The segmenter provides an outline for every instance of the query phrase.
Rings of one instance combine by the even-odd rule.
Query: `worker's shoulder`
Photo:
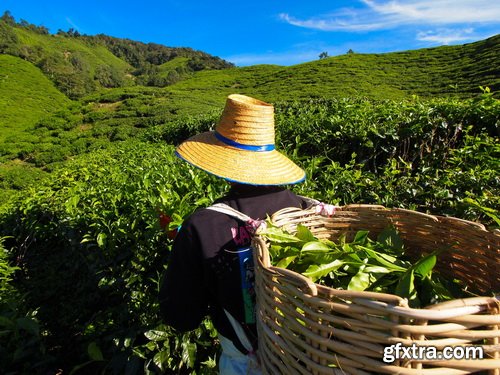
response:
[[[208,208],[209,207],[202,207],[204,208],[199,208],[194,211],[185,221],[185,225],[196,226],[203,225],[203,226],[220,224],[220,223],[229,221],[232,219],[228,215]]]

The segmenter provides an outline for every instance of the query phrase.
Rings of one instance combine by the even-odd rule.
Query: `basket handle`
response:
[[[252,245],[253,250],[257,253],[255,254],[257,258],[262,264],[264,268],[268,268],[271,267],[270,258],[270,256],[267,248],[263,239],[258,236],[255,236],[252,240],[253,244]]]
[[[293,271],[284,268],[274,267],[274,266],[270,268],[277,274],[286,278],[290,283],[294,284],[302,290],[306,294],[313,296],[317,296],[318,292],[316,284],[309,279],[305,276]]]
[[[265,241],[261,237],[255,236],[252,241],[252,247],[254,250],[257,263],[267,270],[274,273],[275,275],[285,277],[291,282],[296,285],[305,292],[313,296],[317,296],[318,292],[315,283],[305,276],[287,269],[272,266],[270,260],[270,256]]]

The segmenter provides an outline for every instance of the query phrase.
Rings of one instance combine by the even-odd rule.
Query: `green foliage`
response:
[[[101,86],[106,88],[119,87],[124,85],[124,78],[121,76],[119,71],[115,68],[105,65],[98,65],[96,69],[94,76]]]
[[[12,281],[14,272],[19,269],[9,264],[7,257],[6,251],[3,245],[5,238],[0,237],[0,297],[2,297],[0,300],[4,300],[4,298],[8,297],[12,291],[12,287],[10,283]]]
[[[123,59],[137,69],[140,69],[148,64],[155,66],[159,66],[169,62],[178,58],[187,58],[187,64],[191,71],[206,69],[225,69],[233,66],[232,64],[203,52],[184,47],[174,48],[152,43],[145,44],[145,43],[112,37],[101,34],[93,37],[85,36],[85,39],[91,40],[99,43],[103,43],[113,54]]]
[[[221,59],[200,51],[196,51],[189,48],[172,48],[152,43],[148,44],[101,35],[91,36],[81,35],[71,28],[68,32],[60,31],[55,35],[50,35],[45,27],[31,24],[25,21],[17,23],[8,12],[0,20],[0,52],[19,57],[36,65],[53,81],[60,90],[69,97],[75,99],[103,88],[128,86],[135,83],[156,86],[163,86],[171,84],[189,75],[193,72],[206,69],[225,69],[233,65]],[[187,58],[186,62],[181,69],[166,72],[162,65],[177,58]]]
[[[35,67],[31,64],[19,58],[7,55],[0,55],[0,148],[5,140],[11,135],[16,137],[27,129],[33,126],[39,119],[44,117],[69,103],[69,100],[54,87],[53,83],[47,78]]]
[[[462,46],[453,46],[386,54],[348,54],[288,67],[265,65],[237,68],[219,59],[188,48],[180,49],[103,36],[83,36],[72,30],[51,35],[41,28],[23,21],[18,24],[8,11],[0,21],[0,49],[5,55],[0,55],[0,98],[0,161],[19,159],[40,167],[50,168],[72,156],[86,151],[104,147],[107,143],[140,136],[144,129],[152,129],[158,135],[158,129],[212,111],[219,111],[227,95],[234,92],[242,92],[277,104],[300,99],[299,107],[306,100],[326,98],[358,97],[380,99],[409,97],[416,94],[423,96],[450,95],[458,97],[471,97],[483,91],[492,98],[498,95],[498,78],[494,68],[498,63],[499,36]],[[412,120],[422,123],[428,115],[433,123],[440,113],[424,114],[425,106],[414,105],[419,117]],[[391,118],[392,114],[379,112],[379,125],[408,119]],[[370,115],[365,101],[353,104],[366,116]],[[495,111],[483,111],[484,105],[476,117],[486,113],[494,121]],[[321,118],[317,119],[328,124],[343,117]],[[55,87],[70,97],[80,101],[71,103]],[[360,139],[364,132],[377,132],[361,126]],[[468,123],[475,115],[465,113]],[[164,88],[139,86],[141,85],[168,86]],[[357,126],[358,119],[345,126]],[[388,103],[386,109],[399,111]],[[439,139],[435,137],[430,141],[438,145]],[[459,113],[448,114],[458,120]],[[346,128],[338,124],[338,132]],[[358,159],[364,156],[357,150]],[[412,105],[406,105],[408,112]]]
[[[19,260],[24,274],[15,285],[26,297],[26,307],[37,311],[37,318],[44,333],[41,341],[57,359],[57,365],[64,369],[106,368],[117,373],[140,373],[146,368],[153,373],[159,373],[161,368],[170,373],[181,373],[190,369],[210,368],[200,363],[213,358],[215,343],[212,330],[208,324],[196,332],[180,336],[162,326],[158,313],[157,293],[160,276],[167,262],[171,241],[159,225],[159,211],[183,218],[199,205],[205,205],[225,190],[226,186],[212,177],[191,169],[173,156],[173,147],[165,145],[129,143],[85,156],[68,163],[65,168],[53,172],[54,177],[41,186],[30,188],[2,217],[1,232],[12,233],[9,245],[16,249],[11,258]],[[151,339],[151,331],[164,332],[164,340]],[[90,343],[95,343],[89,356],[86,349]]]
[[[25,163],[13,162],[7,162],[9,163],[0,164],[0,202],[4,202],[9,200],[9,197],[14,195],[21,190],[25,189],[37,183],[49,174],[47,172]]]
[[[500,34],[483,41],[460,46],[448,46],[385,54],[367,54],[353,53],[321,59],[307,63],[286,67],[271,65],[260,65],[217,71],[202,71],[172,86],[171,89],[195,92],[209,92],[213,94],[215,88],[224,95],[234,92],[240,92],[269,101],[290,100],[299,98],[338,97],[366,97],[378,99],[397,99],[417,94],[424,97],[447,96],[470,97],[481,93],[480,86],[489,87],[498,96],[500,81],[496,68],[500,63]]]
[[[16,133],[6,137],[5,142],[0,144],[0,160],[9,160],[18,159],[40,167],[47,167],[51,163],[63,161],[72,156],[98,148],[111,142],[120,141],[136,137],[147,130],[150,135],[146,137],[154,137],[166,128],[179,128],[178,132],[174,130],[173,135],[177,137],[174,143],[202,127],[206,129],[215,121],[221,109],[216,112],[211,111],[217,101],[213,100],[199,105],[194,101],[185,100],[182,109],[167,99],[159,101],[154,98],[158,93],[156,89],[144,90],[130,89],[109,90],[106,96],[89,97],[81,105],[78,101],[55,112],[52,116],[43,118],[37,122],[33,128],[20,134]],[[197,114],[208,119],[200,120]]]
[[[35,33],[29,28],[17,26],[11,29],[16,34],[18,42],[8,53],[22,58],[40,68],[47,77],[52,80],[61,91],[71,98],[76,98],[100,88],[98,78],[103,78],[94,76],[99,66],[106,66],[123,80],[124,84],[132,84],[131,80],[125,77],[132,69],[128,64],[115,56],[103,46],[96,45],[76,38],[54,35]]]
[[[0,22],[0,53],[10,54],[14,54],[16,51],[18,43],[18,39],[17,36],[13,30],[9,21],[8,22],[8,17],[6,18],[7,13],[5,13]]]
[[[336,242],[316,238],[307,227],[299,224],[294,235],[274,226],[269,220],[266,227],[258,233],[268,241],[271,263],[275,266],[289,269],[307,276],[314,282],[335,288],[357,291],[369,291],[392,294],[408,299],[411,307],[418,308],[446,300],[466,297],[465,286],[457,283],[449,291],[439,275],[432,272],[436,262],[436,258],[444,249],[439,249],[418,259],[408,260],[402,240],[394,227],[388,227],[374,239],[370,238],[368,231],[358,231],[351,241],[347,241],[345,235]]]
[[[297,187],[304,194],[311,194],[325,201],[346,204],[359,202],[374,203],[423,210],[438,214],[450,214],[473,220],[478,218],[493,225],[491,218],[467,202],[467,197],[497,211],[500,207],[498,197],[499,175],[498,120],[500,111],[499,102],[487,96],[477,100],[467,101],[449,100],[389,102],[375,102],[363,100],[319,101],[310,106],[298,103],[280,108],[276,120],[280,123],[278,137],[283,149],[293,150],[292,156],[307,169],[309,181]]]
[[[480,221],[493,228],[500,224],[500,172],[498,77],[494,70],[498,63],[499,36],[468,45],[380,55],[348,54],[290,67],[264,66],[225,69],[225,63],[188,49],[184,51],[102,36],[86,37],[72,30],[54,35],[26,22],[18,23],[7,13],[0,21],[0,52],[0,86],[1,129],[0,158],[0,236],[5,238],[0,260],[2,299],[0,306],[0,363],[9,371],[25,373],[52,373],[60,368],[73,373],[214,373],[217,342],[209,320],[189,334],[181,334],[161,324],[156,297],[160,275],[168,263],[171,240],[157,222],[160,212],[173,216],[172,226],[179,225],[187,215],[221,195],[227,185],[174,159],[172,146],[194,134],[214,128],[227,94],[241,92],[275,103],[277,146],[307,171],[308,181],[293,187],[296,192],[335,204],[375,203]],[[80,100],[69,101],[33,64],[38,66],[69,95]],[[424,99],[414,96],[453,95],[442,99]],[[359,285],[367,279],[360,274],[355,280]],[[416,269],[403,280],[415,278]],[[142,87],[137,83],[167,87]],[[294,260],[286,256],[283,266]]]
[[[36,373],[42,368],[49,366],[52,360],[51,356],[47,353],[40,339],[40,327],[36,318],[36,312],[27,310],[23,303],[23,296],[16,288],[14,284],[15,273],[19,271],[19,267],[12,265],[7,249],[4,247],[4,243],[8,238],[4,237],[0,237],[0,352],[0,361],[3,373]]]

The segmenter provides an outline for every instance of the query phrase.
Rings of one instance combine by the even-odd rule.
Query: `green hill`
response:
[[[175,108],[177,104],[182,108],[186,96],[200,102],[214,100],[208,98],[214,95],[220,99],[233,92],[239,92],[257,96],[267,100],[294,99],[327,96],[364,96],[374,98],[399,98],[415,94],[424,97],[447,95],[470,97],[480,93],[480,86],[488,86],[496,94],[500,89],[500,35],[474,43],[381,54],[348,53],[292,66],[260,65],[238,68],[219,58],[188,48],[174,48],[152,43],[145,43],[103,35],[87,36],[72,30],[51,35],[44,27],[31,25],[25,21],[18,23],[7,12],[0,20],[0,53],[18,56],[38,66],[56,85],[64,93],[71,98],[78,99],[88,94],[109,96],[108,89],[135,86],[134,92],[139,92],[145,86],[167,88],[154,94],[154,98],[164,95],[168,96],[174,111],[182,112]]]
[[[188,116],[194,116],[220,109],[227,95],[233,93],[252,95],[269,102],[316,98],[365,97],[375,99],[399,99],[416,95],[423,97],[449,96],[465,98],[474,97],[482,93],[480,86],[489,87],[495,97],[499,97],[500,87],[500,35],[483,41],[457,46],[449,46],[385,54],[362,54],[352,53],[292,66],[260,65],[229,69],[200,71],[165,88],[136,87],[118,88],[98,92],[83,99],[89,108],[86,116],[95,119],[92,123],[94,129],[102,125],[117,127],[120,120],[120,132],[125,121],[138,127],[147,127],[164,124]],[[186,60],[178,58],[162,65],[163,72],[171,72],[182,67]],[[93,108],[90,103],[101,103],[114,109],[103,114],[102,108],[92,117]]]
[[[17,57],[6,55],[0,55],[0,144],[5,139],[11,135],[18,134],[36,123],[40,118],[45,117],[68,104],[70,100],[58,90],[50,80],[36,67],[32,64]]]
[[[456,46],[447,46],[393,53],[379,54],[362,54],[352,53],[288,67],[269,65],[262,65],[218,71],[205,71],[197,73],[192,77],[170,87],[174,90],[180,90],[199,93],[207,93],[216,91],[226,94],[237,91],[264,97],[268,100],[291,99],[324,96],[364,96],[374,98],[399,98],[412,95],[429,96],[457,95],[469,98],[481,92],[479,86],[488,86],[494,92],[500,91],[500,34],[484,41]]]
[[[49,34],[47,29],[42,26],[36,26],[24,21],[18,23],[7,11],[0,19],[0,54],[7,54],[23,58],[37,66],[52,80],[61,91],[71,98],[75,99],[104,88],[139,85],[163,87],[188,76],[194,72],[206,69],[222,69],[234,66],[221,59],[200,51],[196,51],[190,48],[174,48],[152,43],[144,43],[102,35],[91,36],[81,35],[73,30],[66,32],[60,30],[57,34]],[[164,64],[177,58],[187,59],[183,65],[174,67],[171,72],[165,72]]]
[[[381,54],[348,53],[292,66],[262,65],[236,67],[216,57],[188,48],[173,48],[150,43],[144,43],[102,35],[90,36],[80,35],[73,30],[50,35],[44,27],[37,27],[26,22],[16,23],[11,16],[4,14],[0,21],[0,161],[4,163],[17,159],[30,165],[45,168],[80,153],[106,147],[112,142],[138,137],[146,130],[182,122],[187,136],[192,131],[193,118],[204,115],[204,126],[210,126],[220,111],[228,94],[241,93],[274,103],[315,98],[337,99],[347,97],[361,97],[378,100],[407,98],[416,95],[422,98],[445,96],[470,99],[481,93],[480,86],[491,88],[493,98],[498,98],[500,90],[500,35],[476,43]]]

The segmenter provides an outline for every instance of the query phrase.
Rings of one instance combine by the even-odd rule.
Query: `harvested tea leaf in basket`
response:
[[[314,282],[338,289],[361,291],[371,291],[398,295],[409,300],[410,306],[419,307],[451,299],[467,297],[466,287],[453,280],[446,280],[437,273],[433,272],[437,257],[447,248],[437,249],[431,253],[423,254],[419,260],[412,261],[406,256],[403,242],[395,227],[389,227],[382,231],[375,240],[370,238],[368,231],[358,231],[351,242],[346,241],[345,235],[336,242],[316,238],[306,226],[298,224],[294,235],[268,222],[266,228],[259,234],[269,242],[269,252],[273,266],[289,269],[307,276]]]

